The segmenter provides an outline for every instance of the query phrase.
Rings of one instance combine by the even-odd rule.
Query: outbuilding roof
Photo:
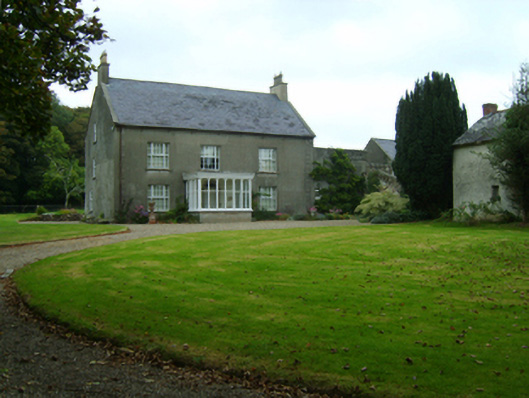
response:
[[[274,94],[230,90],[197,86],[113,78],[109,78],[107,84],[103,84],[103,90],[111,108],[115,123],[126,126],[180,129],[279,135],[311,138],[316,136],[289,102],[282,101]]]
[[[372,138],[372,139],[386,154],[389,158],[389,159],[393,160],[395,159],[396,151],[396,144],[394,140],[386,139]]]
[[[462,135],[453,143],[454,146],[473,145],[480,144],[491,140],[502,130],[505,122],[505,115],[506,111],[498,111],[500,112],[491,113],[484,116],[475,123]]]

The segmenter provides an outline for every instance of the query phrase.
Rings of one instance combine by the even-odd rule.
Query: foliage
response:
[[[40,224],[19,222],[27,219],[32,214],[10,214],[0,215],[0,246],[8,246],[33,242],[41,242],[75,238],[86,236],[92,236],[125,231],[125,227],[113,225],[91,225],[83,223],[63,225],[59,224]]]
[[[48,167],[43,174],[42,183],[39,191],[29,191],[28,196],[36,198],[40,196],[44,196],[56,186],[63,192],[64,202],[65,208],[68,208],[71,197],[80,197],[84,189],[84,168],[81,167],[78,160],[69,157],[69,147],[64,141],[64,137],[55,125],[47,136],[37,144],[37,151],[45,156],[49,162]]]
[[[43,214],[48,213],[48,210],[43,206],[37,206],[36,210],[36,214],[38,215],[42,215]]]
[[[511,213],[503,209],[499,202],[492,200],[488,202],[473,203],[475,202],[466,202],[458,207],[454,208],[443,214],[441,218],[463,223],[466,225],[476,225],[483,221],[490,222],[512,222],[516,220],[516,217]]]
[[[240,372],[250,371],[256,378],[266,371],[266,378],[286,380],[323,388],[337,388],[332,396],[415,397],[519,397],[527,395],[527,346],[529,319],[527,311],[527,253],[528,229],[509,226],[468,227],[435,223],[421,223],[404,225],[312,228],[254,231],[231,231],[168,236],[138,240],[57,256],[25,267],[14,275],[17,286],[31,306],[73,328],[132,347],[158,351],[178,361]]]
[[[188,203],[182,198],[177,198],[176,203],[176,207],[164,213],[157,214],[157,220],[161,222],[189,223],[197,223],[198,221],[197,217],[189,213],[188,208]]]
[[[128,222],[129,222],[130,217],[129,212],[130,214],[130,209],[133,199],[134,198],[131,198],[127,201],[122,201],[119,207],[116,212],[114,221],[119,224],[124,224]]]
[[[132,213],[131,219],[133,223],[140,224],[146,224],[149,220],[149,213],[147,209],[142,205],[137,205],[139,206],[136,206]]]
[[[73,91],[85,90],[91,73],[95,69],[88,54],[90,45],[101,43],[108,38],[98,18],[93,15],[86,15],[78,4],[80,0],[61,0],[57,1],[41,0],[3,0],[0,18],[0,42],[2,46],[0,53],[0,112],[16,131],[26,135],[41,137],[47,134],[50,128],[52,101],[49,85],[53,82],[66,85]]]
[[[387,212],[400,212],[404,210],[409,203],[409,199],[402,197],[398,194],[387,190],[371,193],[365,196],[355,210],[355,213],[359,213],[361,217],[366,218],[370,220],[374,217]]]
[[[276,218],[276,212],[274,211],[270,211],[259,209],[258,207],[254,207],[254,209],[252,213],[252,218],[256,221],[264,221],[275,220]]]
[[[331,154],[330,160],[324,159],[322,163],[314,162],[314,168],[310,174],[314,181],[326,182],[327,186],[319,186],[319,197],[316,201],[315,204],[319,212],[323,213],[327,213],[332,209],[341,209],[343,212],[352,214],[362,198],[364,191],[364,178],[358,175],[354,166],[346,153],[343,149],[337,149]]]
[[[411,209],[425,211],[433,217],[452,207],[452,145],[456,138],[467,130],[467,119],[465,106],[460,107],[458,96],[454,80],[447,74],[443,75],[437,72],[433,72],[421,81],[416,82],[414,91],[408,92],[399,102],[395,121],[396,135],[396,155],[393,165],[394,172],[405,193],[409,196]]]
[[[52,125],[62,133],[64,139],[54,139],[59,148],[53,148],[47,136],[38,139],[18,134],[8,125],[0,120],[0,203],[11,204],[31,204],[64,202],[64,190],[59,180],[44,185],[43,174],[50,169],[50,153],[60,153],[61,157],[68,159],[80,166],[84,165],[84,135],[86,131],[88,120],[88,108],[78,108],[72,109],[60,104],[54,95],[53,104]],[[78,203],[83,199],[80,195],[75,195],[69,199],[74,200]],[[83,173],[76,165],[75,169],[79,174],[84,179]],[[68,145],[64,151],[64,143]],[[53,134],[54,128],[49,130]],[[1,155],[5,153],[5,158]],[[48,143],[44,143],[47,139]]]
[[[493,168],[498,172],[502,184],[508,188],[510,198],[521,211],[524,223],[529,223],[529,103],[529,64],[522,64],[520,71],[520,77],[515,92],[517,96],[511,107],[506,113],[506,120],[503,127],[489,144],[489,159]]]
[[[380,172],[377,170],[373,170],[368,173],[366,180],[366,193],[368,194],[370,193],[377,192],[381,189]]]

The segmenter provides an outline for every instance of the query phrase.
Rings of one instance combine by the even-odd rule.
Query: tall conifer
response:
[[[437,72],[432,72],[421,81],[417,81],[413,92],[406,92],[405,96],[400,100],[397,110],[395,126],[396,130],[396,154],[393,166],[395,174],[405,193],[409,196],[412,209],[425,212],[432,217],[436,217],[443,211],[452,207],[452,142],[467,130],[467,118],[465,106],[460,106],[456,87],[453,79],[447,74],[443,75]]]

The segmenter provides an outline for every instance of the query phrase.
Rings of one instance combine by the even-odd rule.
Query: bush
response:
[[[429,214],[424,211],[412,211],[406,210],[400,213],[394,212],[386,212],[372,218],[371,223],[374,224],[389,224],[400,223],[413,222],[425,220],[429,219]]]
[[[131,204],[133,200],[131,197],[127,202],[123,201],[120,205],[118,211],[117,209],[116,214],[114,220],[116,223],[121,224],[127,223],[129,220],[129,212]]]
[[[355,210],[355,213],[359,213],[360,217],[371,220],[375,217],[389,212],[394,213],[400,213],[405,209],[409,201],[409,199],[401,197],[399,194],[385,190],[380,192],[374,192],[365,196]]]
[[[177,204],[175,208],[168,211],[168,212],[157,215],[157,220],[161,222],[188,223],[198,223],[198,218],[188,212],[188,205],[186,201],[179,198],[177,200]]]
[[[260,210],[254,210],[252,214],[252,218],[256,221],[261,221],[276,220],[276,212],[272,211]]]
[[[481,202],[477,203],[469,202],[464,202],[461,206],[452,209],[442,215],[441,219],[449,220],[463,223],[467,225],[475,225],[481,222],[512,222],[517,220],[516,216],[502,208],[497,201],[490,201],[488,202]]]
[[[132,221],[137,224],[145,224],[148,222],[149,218],[149,213],[147,209],[142,205],[138,205],[134,210],[132,216]]]
[[[48,213],[48,210],[43,206],[37,206],[36,210],[36,214],[38,215],[42,215],[43,214]]]

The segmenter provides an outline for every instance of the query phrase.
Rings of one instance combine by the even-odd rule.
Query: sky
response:
[[[284,82],[288,83],[289,100],[316,134],[314,146],[353,149],[363,149],[371,138],[395,139],[395,116],[399,100],[430,72],[447,73],[454,79],[461,104],[465,104],[470,126],[482,116],[482,103],[495,103],[503,110],[512,102],[511,90],[521,63],[529,60],[529,1],[521,0],[350,0],[83,0],[82,7],[88,13],[99,7],[97,15],[113,40],[91,48],[90,55],[97,66],[102,52],[107,51],[111,77],[185,84],[257,92],[268,92],[275,75],[282,73]],[[90,106],[97,77],[94,73],[88,91],[73,93],[60,86],[52,86],[62,103],[70,107]]]

